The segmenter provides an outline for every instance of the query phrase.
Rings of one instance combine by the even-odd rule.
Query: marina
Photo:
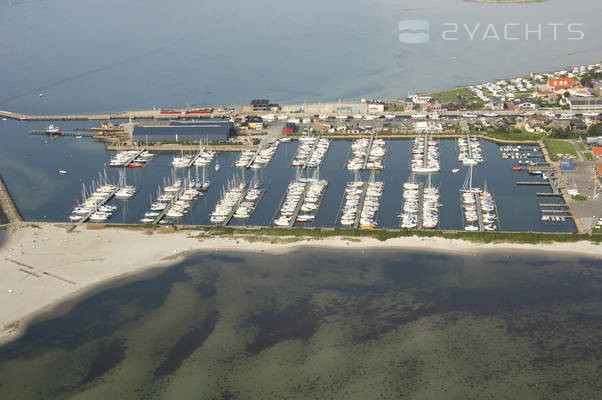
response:
[[[345,194],[347,184],[354,181],[368,183],[372,172],[376,173],[374,180],[384,183],[375,226],[371,224],[372,229],[402,229],[400,196],[403,192],[403,184],[409,180],[412,170],[398,160],[411,159],[416,139],[386,139],[386,156],[382,160],[383,170],[363,170],[351,171],[346,168],[351,148],[358,140],[331,140],[320,166],[320,178],[330,182],[320,201],[320,211],[311,220],[301,209],[302,203],[298,205],[300,211],[283,226],[310,225],[314,227],[347,227],[360,229],[360,218],[364,203],[363,187],[347,202]],[[538,168],[547,175],[554,175],[544,166],[526,166],[523,171],[510,171],[515,160],[501,158],[501,145],[481,139],[481,147],[488,156],[486,163],[479,164],[473,173],[479,181],[487,180],[491,186],[502,192],[502,200],[496,198],[497,211],[504,216],[504,229],[512,231],[572,231],[575,225],[568,218],[553,224],[541,220],[542,213],[537,198],[561,198],[541,175],[531,175],[528,168]],[[176,210],[155,223],[200,226],[212,226],[211,215],[221,197],[221,189],[241,171],[235,165],[243,150],[237,153],[205,151],[190,168],[176,168],[173,172],[183,185],[191,185],[205,194],[199,200],[191,202],[187,211],[180,216]],[[66,188],[64,198],[55,198],[53,205],[40,211],[37,217],[25,207],[22,211],[26,219],[54,220],[58,222],[67,220],[72,207],[67,205],[80,196],[82,180],[94,175],[118,153],[107,152],[99,145],[83,158],[76,146],[92,142],[87,138],[76,140],[66,137],[49,142],[28,135],[32,150],[38,147],[51,154],[73,154],[73,158],[48,165],[47,170],[68,170],[66,175],[55,175]],[[142,168],[120,167],[106,170],[111,180],[119,187],[120,174],[125,173],[128,182],[121,186],[134,186],[135,195],[120,202],[108,201],[118,207],[107,221],[114,223],[153,223],[157,216],[144,216],[149,210],[149,197],[157,198],[158,177],[171,175],[173,156],[181,156],[182,151],[172,153],[159,152]],[[255,172],[264,192],[247,218],[231,217],[229,225],[244,226],[270,226],[276,220],[289,183],[294,181],[297,168],[284,168],[294,157],[301,143],[294,138],[290,141],[275,141],[278,145],[270,162]],[[439,174],[431,173],[432,187],[438,187],[441,206],[436,229],[447,231],[463,230],[465,225],[457,196],[466,172],[454,174],[442,169]],[[436,141],[441,164],[451,166],[457,162],[457,140],[440,139]],[[418,174],[417,183],[427,187],[428,174]],[[365,138],[363,149],[369,149],[370,138]],[[8,169],[7,177],[9,186],[13,176]],[[64,122],[66,131],[75,129]],[[537,182],[525,186],[516,182]],[[298,214],[302,217],[305,222],[297,222]],[[544,215],[564,215],[561,213],[544,213]],[[214,164],[221,166],[220,171],[215,171]],[[198,143],[194,155],[200,152]],[[19,197],[19,190],[15,190],[14,196]],[[520,209],[513,204],[520,201]],[[511,172],[499,174],[502,169]],[[424,212],[419,212],[420,218],[424,218]],[[341,221],[345,215],[345,226]],[[424,197],[419,206],[424,205]]]

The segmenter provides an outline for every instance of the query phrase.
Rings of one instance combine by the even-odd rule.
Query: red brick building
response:
[[[555,90],[562,89],[569,89],[573,87],[574,85],[574,80],[571,78],[550,78],[548,81],[548,85],[551,89]]]

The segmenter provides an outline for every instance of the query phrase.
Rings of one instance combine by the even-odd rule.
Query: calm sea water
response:
[[[554,0],[533,4],[482,4],[453,0],[380,0],[369,2],[357,0],[305,1],[282,0],[232,1],[226,6],[218,2],[183,0],[166,1],[70,0],[1,0],[0,8],[0,70],[3,76],[0,86],[0,108],[34,113],[101,112],[137,108],[183,106],[187,103],[206,104],[247,104],[253,98],[268,98],[278,102],[333,100],[375,96],[400,97],[411,91],[433,91],[465,84],[600,61],[602,27],[599,23],[602,5],[598,0]],[[430,22],[430,43],[417,45],[399,43],[399,22],[403,20],[425,20]],[[541,41],[533,33],[528,40],[481,40],[489,23],[501,37],[506,23],[519,24],[519,28],[511,27],[510,36],[524,38],[523,30],[542,24]],[[569,41],[567,27],[571,23],[583,23],[584,40]],[[442,40],[445,22],[459,25],[458,41]],[[558,28],[557,41],[547,23],[564,23]],[[476,33],[472,41],[463,24]]]
[[[24,123],[12,121],[0,121],[0,134],[5,140],[5,157],[0,158],[0,171],[25,219],[42,221],[65,222],[76,202],[81,200],[82,184],[89,186],[104,170],[116,183],[118,170],[105,166],[113,153],[105,151],[104,146],[89,139],[62,138],[58,139],[29,135],[29,129],[44,129],[45,123]],[[542,222],[537,192],[550,191],[548,186],[516,186],[516,180],[538,180],[524,172],[511,171],[512,160],[502,160],[498,144],[482,142],[488,162],[474,168],[473,177],[474,186],[483,187],[486,182],[490,191],[496,196],[502,230],[510,231],[574,231],[574,224],[570,221],[563,223]],[[233,179],[250,179],[255,175],[267,190],[249,221],[250,225],[271,225],[289,182],[295,178],[296,169],[289,166],[298,146],[297,142],[281,143],[278,151],[267,168],[257,171],[236,169],[233,165],[239,153],[220,153],[218,159],[221,169],[217,174],[211,166],[205,171],[212,184],[208,192],[196,202],[190,212],[177,222],[185,224],[210,224],[209,216],[218,201],[227,182]],[[173,154],[159,154],[147,167],[140,169],[127,169],[127,182],[137,187],[138,192],[133,199],[125,201],[113,198],[112,203],[120,207],[110,221],[118,223],[138,223],[150,205],[150,198],[156,199],[158,187],[174,173],[170,165]],[[411,142],[407,140],[388,140],[384,171],[375,174],[375,178],[386,182],[378,223],[381,228],[398,228],[401,209],[402,186],[409,178],[409,157]],[[457,162],[456,144],[455,140],[441,140],[442,173],[432,174],[432,183],[441,189],[441,229],[463,229],[459,192],[469,170]],[[352,142],[347,140],[333,141],[319,174],[330,183],[313,226],[326,227],[339,226],[337,217],[343,198],[345,183],[354,179],[354,175],[346,170],[345,164]],[[65,122],[60,125],[67,131],[90,124],[85,122]],[[190,171],[191,177],[202,176],[202,168],[197,171],[193,167]],[[175,175],[188,178],[188,170],[176,170]],[[66,169],[70,173],[65,176],[57,175],[59,169]],[[359,175],[365,180],[370,178],[370,172],[363,172]],[[452,174],[453,168],[460,168],[460,172]],[[418,177],[426,182],[426,176]],[[545,203],[553,202],[546,197]]]
[[[283,257],[254,254],[200,254],[172,268],[147,275],[132,283],[122,284],[90,297],[62,316],[31,326],[20,340],[0,349],[0,397],[4,399],[160,399],[358,399],[543,398],[547,399],[596,398],[599,391],[600,332],[602,328],[602,271],[598,260],[494,253],[453,256],[412,252],[332,251],[305,249]]]

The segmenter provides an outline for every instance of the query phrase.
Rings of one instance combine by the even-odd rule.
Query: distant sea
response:
[[[200,105],[247,104],[254,98],[268,98],[275,102],[331,101],[367,97],[404,97],[410,92],[428,92],[469,84],[600,61],[602,29],[599,18],[602,13],[602,2],[595,0],[553,0],[542,3],[520,4],[494,4],[472,3],[461,0],[378,0],[370,2],[356,0],[306,1],[282,0],[230,1],[227,6],[219,2],[183,0],[164,1],[22,0],[2,0],[0,4],[0,70],[4,78],[0,81],[0,108],[29,113],[105,112],[160,107],[184,107],[188,102]],[[399,21],[426,20],[430,27],[430,42],[422,44],[406,44],[399,41]],[[571,22],[583,24],[572,29],[584,31],[584,40],[569,41],[568,26]],[[443,31],[452,29],[444,23],[458,25],[457,41],[442,40]],[[534,34],[524,41],[524,30],[535,28],[542,23],[541,40]],[[501,38],[482,40],[490,23]],[[509,37],[520,37],[519,41],[503,40],[504,24],[510,24]],[[555,40],[549,23],[561,23]],[[475,33],[472,41],[466,29]]]
[[[113,286],[87,299],[63,315],[31,326],[23,338],[0,349],[0,398],[5,399],[252,399],[482,399],[489,398],[570,399],[594,399],[599,393],[599,361],[602,357],[602,270],[599,260],[506,252],[474,253],[458,256],[412,251],[337,251],[305,248],[284,256],[235,253],[198,254],[171,268],[142,275],[136,282]]]

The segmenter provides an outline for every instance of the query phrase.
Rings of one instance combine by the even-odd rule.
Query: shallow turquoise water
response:
[[[169,399],[265,399],[468,398],[594,398],[599,388],[600,331],[602,327],[602,266],[597,259],[552,257],[541,254],[476,253],[462,256],[402,251],[332,251],[307,248],[282,257],[257,254],[199,254],[171,268],[144,275],[134,282],[114,286],[85,300],[62,316],[31,326],[23,338],[0,349],[0,397],[14,399],[78,398]]]

